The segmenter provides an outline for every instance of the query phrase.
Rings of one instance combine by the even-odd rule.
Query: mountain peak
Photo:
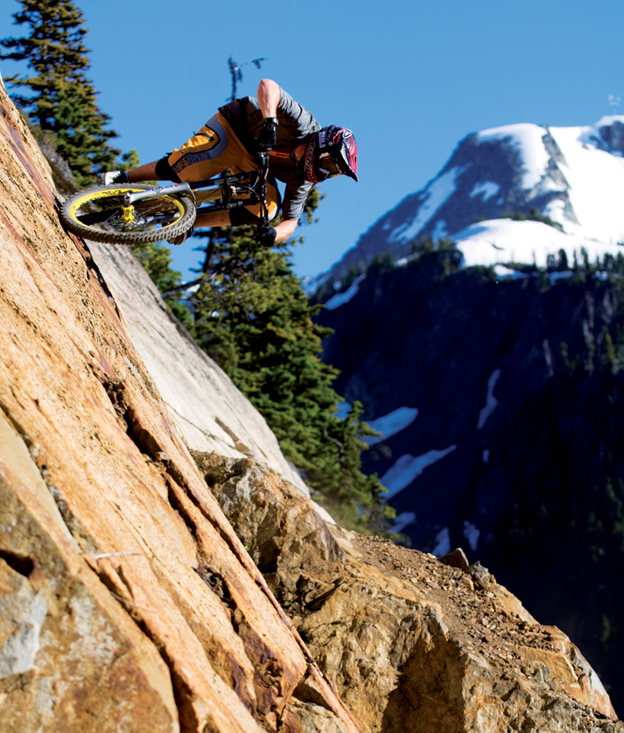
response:
[[[440,173],[421,190],[408,196],[375,223],[329,272],[316,281],[338,280],[345,276],[351,267],[370,262],[376,255],[389,252],[396,261],[410,255],[413,241],[422,238],[438,240],[448,237],[458,242],[466,265],[519,262],[518,242],[523,241],[522,255],[530,263],[545,264],[548,256],[564,249],[570,258],[582,248],[588,249],[590,256],[622,251],[618,245],[624,241],[624,209],[621,204],[624,187],[624,115],[604,116],[593,125],[573,127],[552,127],[530,123],[518,123],[488,129],[467,135],[459,144]],[[529,215],[535,222],[512,221],[508,217]]]

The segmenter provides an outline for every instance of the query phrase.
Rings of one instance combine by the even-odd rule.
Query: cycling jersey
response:
[[[296,220],[300,217],[312,183],[306,181],[298,170],[297,162],[290,155],[297,146],[305,142],[314,133],[320,130],[321,126],[311,113],[280,88],[281,94],[277,112],[277,142],[270,156],[270,173],[280,181],[287,183],[282,209],[284,219]],[[247,150],[254,153],[263,123],[264,118],[257,99],[252,96],[235,100],[220,108],[220,112]]]

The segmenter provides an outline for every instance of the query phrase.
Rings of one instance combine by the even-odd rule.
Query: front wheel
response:
[[[196,218],[196,209],[191,196],[184,194],[175,195],[158,193],[154,186],[142,184],[118,184],[87,189],[66,200],[61,211],[61,218],[68,229],[74,233],[93,241],[128,245],[159,241],[175,238],[191,228]],[[124,195],[137,192],[154,189],[156,195],[138,202],[129,207],[124,205]]]

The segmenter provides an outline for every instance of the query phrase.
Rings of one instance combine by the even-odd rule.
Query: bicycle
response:
[[[69,230],[87,239],[106,243],[131,245],[172,239],[183,234],[192,228],[197,216],[206,213],[259,205],[258,227],[268,226],[280,205],[278,187],[268,174],[269,155],[261,152],[257,154],[258,170],[236,174],[227,174],[203,181],[159,186],[137,183],[119,184],[95,187],[81,191],[65,201],[60,212],[62,221]],[[274,188],[273,198],[267,199],[268,184]]]

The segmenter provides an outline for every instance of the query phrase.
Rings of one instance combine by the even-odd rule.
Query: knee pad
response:
[[[157,161],[155,171],[159,179],[172,181],[176,183],[181,183],[181,180],[177,174],[173,170],[168,161],[168,156],[166,156]]]

